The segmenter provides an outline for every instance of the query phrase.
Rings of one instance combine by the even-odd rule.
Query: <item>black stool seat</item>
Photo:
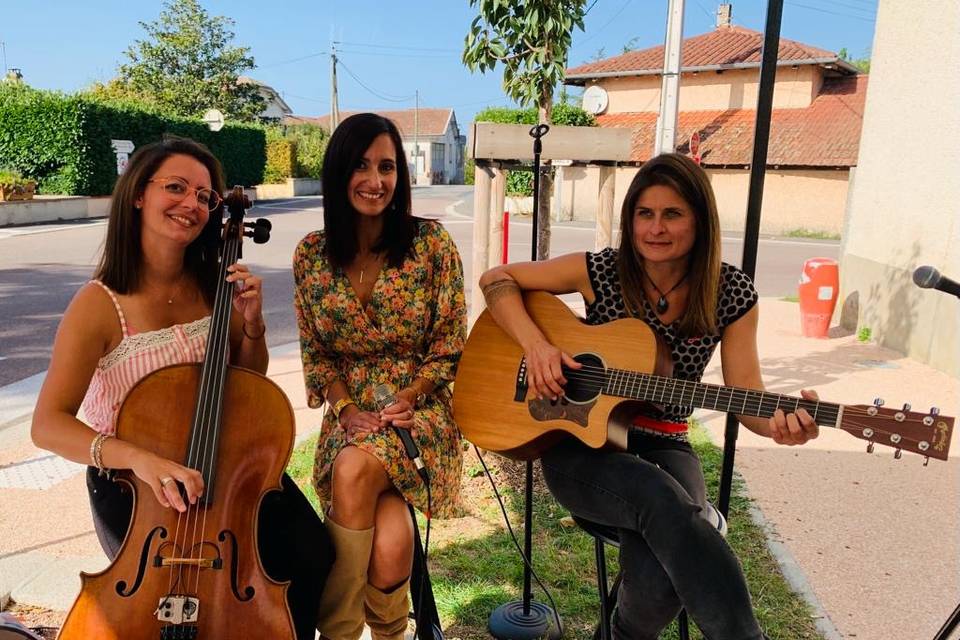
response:
[[[612,546],[618,548],[620,543],[618,530],[614,527],[600,524],[586,519],[576,515],[571,515],[576,524],[587,533],[595,538],[599,539],[604,543]]]

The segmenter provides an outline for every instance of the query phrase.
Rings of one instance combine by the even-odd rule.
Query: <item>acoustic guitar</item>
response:
[[[910,411],[909,404],[900,409],[883,408],[881,399],[870,405],[842,405],[747,389],[670,378],[672,363],[669,350],[647,324],[637,319],[622,319],[596,326],[584,324],[563,302],[547,292],[525,292],[525,308],[548,340],[583,365],[578,371],[564,366],[563,374],[567,381],[564,397],[557,400],[535,398],[529,391],[523,350],[495,322],[487,309],[474,324],[459,365],[453,397],[455,419],[465,437],[479,447],[521,460],[534,459],[563,438],[573,436],[591,448],[626,449],[629,426],[644,404],[689,406],[752,416],[771,417],[778,408],[788,413],[804,407],[820,426],[839,428],[867,442],[870,453],[876,444],[892,447],[898,459],[904,450],[940,460],[947,460],[955,418],[940,415],[935,407],[927,415]]]

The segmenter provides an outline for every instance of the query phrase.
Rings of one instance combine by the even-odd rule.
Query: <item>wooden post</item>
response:
[[[489,238],[487,268],[491,268],[502,263],[503,215],[505,204],[506,172],[503,168],[499,167],[494,169],[490,196],[491,204],[489,211]]]
[[[488,267],[489,253],[491,189],[494,170],[487,164],[482,165],[478,162],[475,167],[473,247],[471,282],[472,286],[470,302],[470,322],[471,326],[486,306],[478,284],[479,278]]]
[[[599,250],[612,245],[613,233],[614,192],[616,171],[614,165],[600,165],[598,206],[595,245],[595,249]]]

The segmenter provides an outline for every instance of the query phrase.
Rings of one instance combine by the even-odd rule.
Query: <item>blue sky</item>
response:
[[[330,41],[336,39],[341,66],[338,71],[341,110],[413,108],[415,90],[419,90],[421,107],[453,107],[461,124],[471,120],[475,112],[487,106],[509,104],[502,94],[500,66],[486,75],[472,74],[459,62],[463,39],[475,12],[466,0],[359,1],[355,0],[200,0],[209,13],[234,18],[235,44],[249,46],[259,68],[248,74],[276,88],[298,115],[319,115],[329,112],[330,86]],[[113,77],[127,47],[145,34],[138,22],[155,20],[163,7],[161,0],[0,0],[3,9],[0,30],[7,66],[21,68],[27,82],[38,88],[74,91]],[[870,55],[878,0],[785,0],[782,37],[834,51],[845,46],[854,58]],[[602,47],[607,57],[620,53],[624,44],[631,41],[636,49],[663,43],[668,0],[589,0],[585,32],[575,31],[569,62],[573,66],[592,59]],[[712,0],[686,0],[684,33],[687,37],[712,30],[717,3]],[[766,6],[765,0],[733,2],[733,23],[762,32]]]

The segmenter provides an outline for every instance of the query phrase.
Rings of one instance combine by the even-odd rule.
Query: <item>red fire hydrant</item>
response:
[[[812,258],[805,261],[799,284],[799,303],[801,318],[802,336],[821,338],[827,337],[831,319],[838,298],[839,274],[837,261],[829,258]]]

